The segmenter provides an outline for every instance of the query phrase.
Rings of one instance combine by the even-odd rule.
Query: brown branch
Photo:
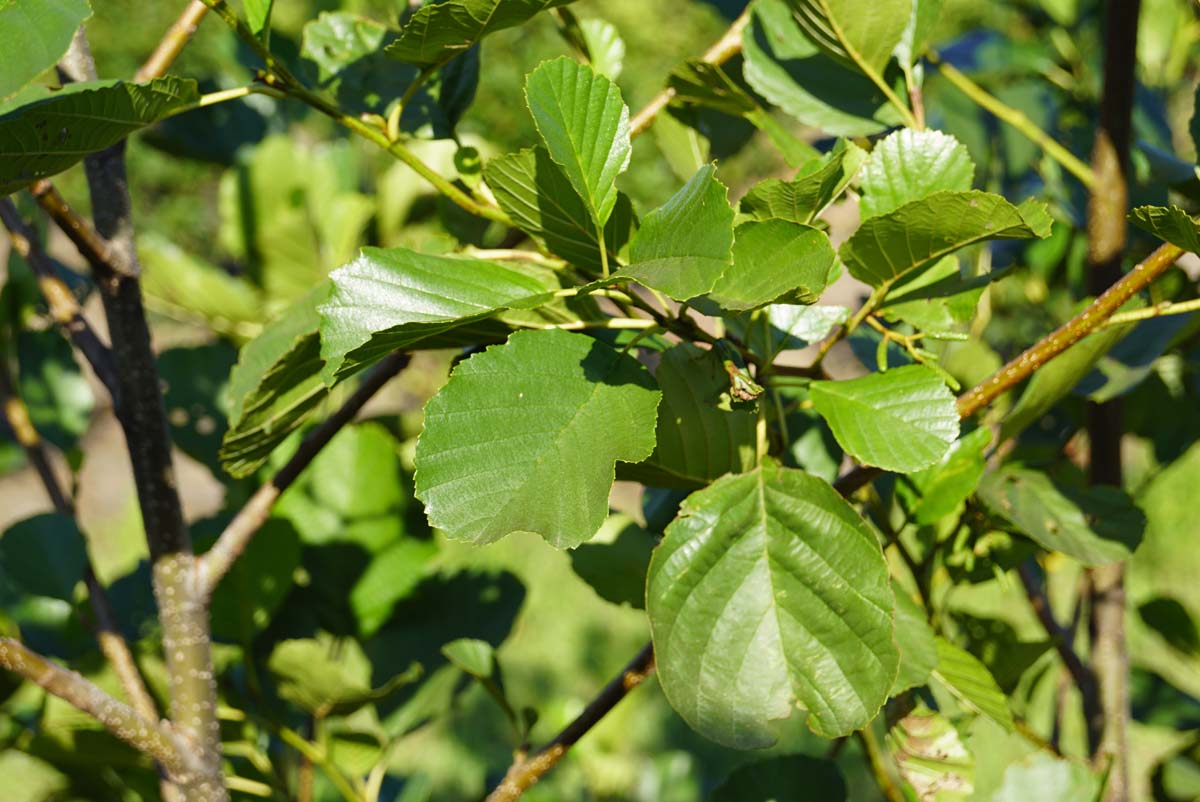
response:
[[[136,82],[147,82],[166,73],[168,69],[191,39],[197,29],[198,25],[208,10],[207,6],[197,0],[192,0],[164,35],[152,54],[136,73],[134,78]]]
[[[125,693],[136,712],[147,720],[156,721],[159,716],[156,706],[146,687],[132,654],[116,623],[110,600],[95,574],[89,554],[83,577],[95,620],[95,631],[101,651],[112,666]],[[54,472],[43,440],[29,417],[27,408],[9,378],[7,369],[0,367],[0,399],[3,403],[4,414],[15,436],[38,475],[56,512],[74,519],[75,509]]]
[[[100,339],[83,316],[81,307],[72,292],[56,273],[52,262],[42,249],[34,232],[25,222],[10,198],[0,199],[0,220],[8,231],[14,249],[30,265],[36,276],[38,286],[46,302],[53,320],[60,327],[112,396],[115,406],[119,406],[118,389],[111,351]]]
[[[1033,610],[1081,695],[1086,729],[1090,748],[1094,750],[1098,746],[1103,725],[1103,712],[1100,706],[1095,674],[1083,662],[1073,648],[1071,633],[1060,626],[1054,616],[1040,581],[1029,562],[1023,562],[1018,567],[1018,574]]]
[[[201,778],[183,789],[188,802],[227,802],[229,797],[223,781],[208,611],[196,580],[195,559],[183,517],[172,460],[172,446],[160,388],[160,380],[143,305],[124,157],[124,141],[84,159],[97,236],[105,243],[109,258],[94,272],[108,322],[121,402],[117,412],[130,456],[149,552],[169,679],[172,723],[191,740]],[[95,67],[81,29],[59,66],[60,71],[73,80],[94,80]]]
[[[96,719],[118,738],[159,763],[175,778],[184,783],[194,770],[188,759],[186,745],[179,742],[174,734],[159,722],[144,718],[130,707],[114,699],[78,673],[63,668],[29,649],[17,640],[0,636],[0,666],[21,676]]]
[[[588,705],[576,718],[545,746],[532,755],[519,760],[510,767],[504,779],[486,798],[486,802],[513,802],[557,764],[570,748],[608,713],[632,690],[642,683],[654,670],[654,657],[652,644],[647,644],[625,667]]]
[[[198,583],[205,598],[209,598],[221,580],[268,518],[275,503],[280,496],[340,430],[353,419],[366,403],[389,381],[408,365],[409,354],[397,352],[388,356],[375,367],[340,408],[311,432],[303,441],[296,452],[271,480],[260,487],[228,525],[208,552],[198,559]]]
[[[750,19],[751,11],[748,7],[742,14],[737,17],[722,37],[705,52],[700,60],[715,65],[722,65],[742,50],[742,34]],[[675,97],[675,90],[668,86],[655,95],[630,121],[630,137],[636,137],[648,129],[656,117],[669,103]]]
[[[41,207],[75,246],[81,255],[96,274],[109,276],[113,274],[116,257],[110,250],[107,243],[95,232],[90,223],[75,212],[48,179],[42,179],[30,186],[29,191]]]

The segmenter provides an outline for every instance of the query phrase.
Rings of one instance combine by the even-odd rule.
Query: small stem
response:
[[[424,68],[408,86],[400,99],[390,112],[387,123],[387,134],[389,139],[394,142],[400,139],[401,133],[400,125],[403,111],[416,93],[438,69],[437,65],[432,65]]]
[[[597,233],[599,244],[602,278],[607,279],[610,273],[607,243],[604,234],[603,226],[597,224]]]
[[[915,128],[921,127],[911,109],[901,100],[878,72],[866,62],[844,33],[834,14],[827,14],[827,20],[835,35],[850,58],[864,75],[879,88],[889,102],[900,114],[905,126]]]
[[[565,323],[540,325],[534,324],[529,327],[544,330],[560,330],[573,331],[595,329],[651,329],[658,328],[659,324],[653,320],[642,318],[609,317],[598,320],[589,320],[573,321]]]
[[[1200,311],[1200,298],[1176,303],[1164,302],[1146,308],[1114,314],[1099,327],[1104,328],[1165,316],[1183,314]]]
[[[1018,131],[1036,144],[1049,156],[1074,175],[1087,187],[1091,188],[1097,183],[1092,169],[1055,140],[1039,127],[1022,112],[1009,106],[985,90],[952,65],[943,62],[935,52],[927,51],[926,56],[948,81],[977,104]]]
[[[548,257],[536,251],[516,249],[483,249],[468,247],[465,252],[472,257],[485,260],[512,261],[522,261],[556,270],[564,268],[566,263],[562,260]]]
[[[721,65],[740,52],[742,45],[741,36],[750,19],[751,9],[747,8],[742,14],[737,17],[721,38],[704,53],[701,60],[712,65]],[[634,115],[630,122],[630,137],[636,137],[648,129],[656,117],[667,105],[675,95],[674,89],[668,86],[655,95],[643,108]]]
[[[273,507],[280,496],[340,430],[351,421],[368,401],[409,363],[409,355],[397,352],[383,359],[367,376],[340,408],[307,435],[296,452],[271,480],[259,488],[228,525],[208,552],[198,558],[197,579],[202,596],[207,599],[268,518]]]
[[[837,332],[822,343],[814,360],[809,369],[813,370],[817,369],[828,353],[836,344],[856,330],[859,325],[870,316],[883,300],[891,284],[884,284],[877,288],[873,292],[850,320],[839,328]]]
[[[319,767],[347,802],[366,802],[353,786],[351,782],[329,758],[324,748],[316,744],[310,742],[299,734],[287,727],[281,726],[277,731],[281,741],[295,749],[306,760]]]
[[[281,93],[269,87],[258,85],[248,85],[209,93],[202,95],[196,104],[176,112],[181,113],[197,108],[201,108],[257,94],[263,94],[278,98],[285,96]]]
[[[869,726],[855,733],[861,744],[866,755],[874,777],[880,790],[889,802],[906,802],[904,794],[896,786],[887,770],[882,752],[872,730]]]
[[[149,81],[166,73],[169,68],[193,36],[200,22],[209,9],[200,0],[191,0],[183,12],[164,35],[152,54],[136,73],[134,80],[140,83]]]

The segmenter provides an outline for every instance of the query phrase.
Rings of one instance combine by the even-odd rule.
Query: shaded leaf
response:
[[[753,472],[723,478],[689,497],[651,560],[647,599],[660,682],[670,703],[690,725],[709,738],[736,748],[766,747],[775,741],[771,722],[788,718],[798,706],[807,711],[809,727],[824,738],[849,733],[870,721],[883,703],[896,676],[899,657],[892,639],[893,600],[878,540],[856,512],[826,482],[767,460]]]
[[[408,670],[393,677],[380,687],[371,688],[371,662],[354,639],[337,639],[323,635],[318,638],[287,640],[276,645],[268,661],[268,669],[277,677],[279,695],[318,715],[347,714],[367,704],[384,699],[404,686],[416,681],[422,673],[420,665],[414,663]]]
[[[568,4],[573,0],[445,0],[423,5],[406,23],[398,39],[387,47],[385,52],[393,58],[423,67],[439,65],[466,50],[488,34],[522,24],[543,10]]]
[[[377,423],[364,423],[343,428],[312,461],[310,486],[317,501],[348,519],[387,514],[405,506],[407,492],[402,482],[397,440],[385,427]]]
[[[601,265],[596,229],[583,202],[561,169],[541,146],[490,159],[484,167],[484,177],[502,209],[512,217],[518,228],[543,241],[552,252],[579,267],[600,273]],[[605,238],[609,252],[609,264],[615,264],[619,252],[628,242],[636,224],[631,203],[626,195],[619,193],[612,214],[605,226]]]
[[[813,382],[810,386],[810,394],[815,408],[827,421],[839,443],[846,451],[865,464],[903,473],[916,471],[934,464],[946,454],[958,434],[958,416],[953,395],[935,372],[923,366],[911,365],[851,380]]]
[[[1140,543],[1146,518],[1123,492],[1111,487],[1095,486],[1068,496],[1043,472],[1011,466],[1005,466],[984,476],[978,488],[978,496],[992,512],[1013,524],[1018,530],[1048,550],[1062,552],[1090,567],[1126,559]]]
[[[815,303],[837,274],[836,257],[827,235],[818,229],[784,220],[744,223],[736,229],[733,250],[733,263],[721,276],[707,297],[726,309],[737,311],[755,308],[774,303]]]
[[[1010,732],[1014,731],[1015,727],[1005,696],[983,663],[966,651],[939,636],[935,638],[938,657],[938,664],[933,674],[957,699],[969,708],[981,714]]]
[[[919,62],[928,38],[937,24],[943,5],[943,0],[912,0],[912,11],[902,37],[894,49],[894,55],[903,68],[910,70]]]
[[[893,582],[895,601],[895,641],[900,653],[899,672],[889,694],[895,696],[905,690],[926,684],[933,671],[938,665],[938,654],[934,631],[928,622],[925,610],[900,587]]]
[[[956,250],[978,242],[995,239],[1043,238],[1049,235],[1051,221],[1042,202],[1028,201],[1017,208],[999,195],[976,191],[962,192],[941,191],[904,205],[888,213],[866,220],[839,250],[840,257],[854,277],[875,287],[889,285],[909,273],[931,265]]]
[[[829,154],[804,164],[791,180],[768,179],[755,185],[741,200],[742,210],[760,220],[777,218],[805,224],[811,223],[827,206],[839,197],[857,174],[867,158],[866,151],[845,140],[839,140]]]
[[[550,288],[521,267],[457,256],[436,256],[403,249],[363,248],[358,258],[331,274],[332,288],[328,300],[320,307],[321,357],[326,362],[322,375],[328,384],[342,371],[373,362],[391,352],[458,325],[487,317],[504,307],[525,306],[547,299]]]
[[[371,637],[390,619],[397,603],[409,597],[426,575],[429,562],[437,550],[434,542],[407,537],[383,549],[372,558],[350,591],[349,602],[358,624],[358,630],[363,637]]]
[[[0,100],[9,97],[46,70],[54,66],[66,51],[76,30],[92,13],[87,0],[19,0],[19,2],[8,2],[0,6],[0,52],[5,53],[0,63]]]
[[[105,149],[155,121],[195,104],[199,98],[196,81],[167,76],[142,84],[119,82],[88,82],[71,84],[47,97],[16,108],[0,116],[0,195],[7,195],[36,180],[52,176],[69,168],[89,154]]]
[[[94,392],[77,364],[72,347],[58,330],[22,330],[16,337],[18,360],[18,391],[26,406],[31,421],[43,439],[68,452],[76,448],[90,425],[95,402]]]
[[[0,579],[25,593],[73,602],[75,588],[82,579],[88,561],[84,538],[72,517],[56,513],[45,513],[28,518],[9,527],[0,538]]]
[[[908,475],[905,480],[897,484],[897,494],[904,504],[914,522],[918,524],[932,524],[959,509],[960,505],[974,493],[984,472],[984,453],[991,440],[991,430],[981,427],[959,438],[936,464]]]
[[[216,331],[242,337],[256,333],[255,328],[262,322],[264,300],[261,293],[248,281],[232,276],[226,271],[179,247],[165,237],[149,231],[138,237],[138,252],[145,269],[142,276],[142,285],[152,309],[157,305],[185,314],[199,315]]]
[[[616,177],[628,167],[631,151],[628,110],[616,85],[590,68],[566,58],[560,58],[542,64],[527,77],[525,93],[535,124],[552,159],[560,166],[585,205],[596,230],[602,230],[617,201]]]
[[[748,763],[736,768],[708,797],[708,802],[846,802],[847,788],[837,765],[831,761],[799,754],[778,756]]]
[[[646,576],[655,540],[653,536],[624,515],[613,515],[605,523],[595,539],[570,552],[572,570],[602,598],[614,604],[627,604],[636,609],[643,609],[645,605]]]
[[[886,213],[938,191],[964,192],[971,189],[975,167],[966,148],[952,136],[933,130],[902,129],[877,142],[861,171],[861,192],[860,211],[864,219]]]
[[[831,333],[836,326],[845,322],[849,315],[849,309],[841,306],[811,306],[775,304],[769,306],[756,317],[752,314],[742,314],[725,318],[729,331],[767,361],[772,363],[776,356],[783,351],[805,348],[822,340]]]
[[[649,456],[654,447],[654,427],[660,395],[648,373],[635,359],[584,336],[555,330],[514,333],[505,345],[494,346],[457,365],[447,385],[426,406],[424,429],[416,451],[416,494],[425,504],[430,523],[455,539],[487,544],[515,531],[535,532],[557,547],[574,547],[590,538],[604,521],[616,461],[637,462]]]
[[[1132,210],[1128,216],[1130,222],[1167,242],[1189,252],[1200,252],[1200,225],[1182,209],[1176,206],[1166,207],[1142,206]]]
[[[295,572],[301,561],[301,546],[299,536],[289,522],[271,517],[264,525],[221,581],[212,598],[211,604],[213,633],[216,637],[244,644],[250,643],[256,634],[266,629],[293,587]]]
[[[632,278],[677,300],[685,300],[708,292],[732,262],[734,212],[727,200],[727,189],[715,176],[715,166],[705,165],[663,205],[646,215],[631,243],[629,253],[630,265],[620,271],[620,275]]]
[[[743,34],[744,72],[747,82],[766,99],[800,121],[837,136],[864,136],[874,134],[901,122],[900,115],[874,83],[859,71],[830,56],[809,39],[793,15],[787,0],[760,0],[755,4],[752,20]]]
[[[1023,802],[1034,798],[1055,800],[1059,802],[1094,802],[1100,790],[1098,778],[1085,766],[1069,760],[1057,758],[1045,752],[1039,752],[1026,759],[1007,768],[1004,774],[1003,783],[992,797],[993,802]]]

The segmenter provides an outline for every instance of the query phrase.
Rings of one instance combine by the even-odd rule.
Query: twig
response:
[[[1083,662],[1073,648],[1070,634],[1059,625],[1054,616],[1040,582],[1029,562],[1023,562],[1018,567],[1018,573],[1031,606],[1068,672],[1081,694],[1088,740],[1092,750],[1098,745],[1103,725],[1103,712],[1100,708],[1095,675]]]
[[[409,355],[398,352],[388,356],[374,368],[342,406],[308,435],[291,458],[270,481],[261,486],[231,521],[208,552],[198,558],[197,579],[202,595],[207,599],[268,518],[276,501],[341,428],[351,421],[368,401],[392,378],[409,363]]]
[[[194,769],[187,757],[187,750],[165,726],[143,717],[130,707],[114,699],[78,673],[63,668],[29,649],[13,638],[0,637],[0,666],[23,677],[96,719],[118,738],[156,761],[183,784]]]
[[[297,750],[305,761],[320,767],[326,776],[347,802],[364,802],[362,797],[337,765],[331,761],[327,752],[320,745],[311,743],[297,732],[281,725],[278,729],[278,734],[283,742]]]
[[[1200,311],[1200,297],[1186,301],[1174,303],[1170,302],[1164,302],[1141,309],[1118,313],[1110,317],[1101,327],[1102,328],[1136,322],[1159,317],[1190,313]]]
[[[654,657],[652,644],[647,644],[625,667],[588,705],[583,712],[545,746],[532,755],[518,761],[511,766],[502,782],[488,796],[485,802],[513,802],[557,764],[570,748],[624,698],[632,690],[642,683],[654,670]]]
[[[36,274],[38,286],[47,303],[52,318],[63,330],[113,398],[114,406],[119,406],[119,393],[111,351],[101,340],[84,317],[78,302],[69,288],[56,274],[53,264],[41,248],[36,236],[22,218],[11,199],[0,199],[0,220],[8,231],[15,250],[30,266]]]
[[[222,778],[220,738],[208,613],[195,573],[195,559],[182,512],[172,460],[172,446],[160,388],[160,380],[141,295],[140,268],[134,244],[132,215],[125,168],[123,142],[84,159],[97,235],[106,243],[111,259],[103,266],[112,272],[95,272],[108,323],[121,402],[117,412],[129,451],[149,552],[170,685],[172,723],[192,741],[201,779],[185,790],[189,802],[226,802],[229,797]],[[95,79],[95,70],[85,38],[79,31],[59,68],[75,79]]]
[[[926,57],[948,81],[977,104],[1012,127],[1039,146],[1045,153],[1074,175],[1087,187],[1092,188],[1096,183],[1096,178],[1091,168],[1039,127],[1022,112],[1008,105],[989,93],[953,66],[942,61],[936,52],[926,51]]]
[[[707,50],[700,59],[704,62],[715,65],[722,65],[742,49],[742,33],[750,21],[751,9],[747,8],[742,14],[737,17],[722,37]],[[675,90],[668,86],[655,95],[630,121],[630,129],[631,137],[636,137],[648,129],[657,115],[665,108],[675,95]]]
[[[135,82],[146,82],[164,74],[193,36],[200,22],[209,9],[200,0],[192,0],[183,12],[164,35],[152,54],[136,73],[134,78]]]
[[[109,598],[96,576],[90,558],[86,562],[83,576],[95,620],[96,636],[102,652],[113,668],[127,697],[138,714],[150,721],[159,719],[157,708],[145,685],[128,645],[117,627]],[[0,399],[3,403],[4,414],[16,439],[23,449],[38,475],[56,512],[74,519],[76,510],[55,475],[43,440],[29,417],[27,408],[9,379],[7,368],[0,366]]]
[[[866,755],[877,785],[888,802],[906,802],[905,796],[896,785],[887,770],[881,750],[874,735],[869,726],[855,733],[861,744]]]

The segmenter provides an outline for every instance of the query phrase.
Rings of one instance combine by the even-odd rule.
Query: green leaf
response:
[[[860,462],[890,471],[907,473],[931,466],[947,453],[957,436],[959,419],[953,395],[934,371],[920,365],[911,365],[851,380],[813,382],[810,386],[810,396],[816,409],[826,420],[840,445]]]
[[[420,666],[416,664],[378,688],[371,688],[372,663],[355,640],[334,638],[322,634],[319,638],[285,640],[275,646],[268,661],[268,668],[277,677],[280,696],[315,714],[323,716],[348,714],[367,704],[384,699],[402,687],[416,681],[422,673]]]
[[[671,74],[667,85],[674,91],[674,100],[681,103],[701,105],[735,117],[747,116],[759,109],[757,102],[744,90],[730,79],[720,66],[698,59],[690,59],[675,69]]]
[[[974,758],[965,747],[955,726],[942,714],[929,709],[923,701],[918,700],[914,709],[897,721],[888,732],[887,741],[900,776],[915,794],[913,798],[927,802],[963,802],[970,798],[973,790]]]
[[[737,768],[708,796],[708,802],[845,802],[847,795],[846,784],[835,762],[800,754],[773,757],[745,764]]]
[[[425,426],[416,450],[416,494],[425,504],[430,523],[454,539],[487,544],[515,531],[535,532],[557,547],[574,547],[593,536],[606,517],[615,461],[638,462],[649,456],[654,447],[654,427],[660,394],[646,370],[634,359],[585,336],[554,330],[514,333],[503,346],[495,346],[459,364],[444,388],[426,405]]]
[[[645,609],[646,576],[656,538],[628,517],[615,513],[609,518],[593,540],[570,552],[572,570],[602,598],[614,604],[626,604],[636,609]]]
[[[602,230],[614,208],[618,195],[615,180],[628,166],[631,152],[628,110],[616,85],[590,68],[566,58],[559,58],[542,64],[527,77],[525,93],[535,124],[552,159],[560,166],[582,200],[597,231]]]
[[[385,427],[377,423],[364,423],[343,428],[316,457],[310,467],[312,492],[318,501],[347,519],[360,518],[392,513],[405,505],[407,494],[402,483],[398,441]]]
[[[957,511],[965,500],[974,493],[984,472],[984,452],[991,441],[991,430],[982,426],[959,438],[939,462],[923,470],[909,474],[904,481],[897,483],[897,494],[904,504],[913,522],[920,524],[934,524],[942,518]]]
[[[57,331],[50,329],[20,331],[15,339],[19,364],[18,383],[20,396],[27,408],[30,419],[42,438],[69,453],[79,445],[79,439],[89,430],[96,399],[88,380],[81,371],[70,343]]]
[[[1069,760],[1057,758],[1045,752],[1037,752],[1021,762],[1009,766],[1005,771],[1002,785],[991,798],[993,802],[1025,802],[1031,799],[1052,799],[1058,802],[1095,802],[1100,792],[1098,776],[1085,766]]]
[[[908,203],[890,212],[866,220],[839,250],[840,257],[854,277],[875,287],[889,286],[903,276],[933,264],[956,250],[985,240],[1043,238],[1049,235],[1051,222],[1043,203],[1028,201],[1017,208],[998,195],[978,191],[960,192],[942,191]]]
[[[708,297],[726,309],[735,311],[752,309],[773,303],[814,303],[836,276],[836,256],[825,232],[806,225],[777,219],[745,223],[736,229],[733,250],[733,263],[719,278]]]
[[[1168,207],[1141,206],[1132,210],[1128,216],[1130,222],[1165,241],[1175,245],[1183,250],[1195,253],[1200,251],[1200,225],[1182,209],[1176,206]]]
[[[747,82],[763,97],[800,121],[836,136],[865,136],[877,133],[902,122],[900,114],[871,80],[859,71],[830,56],[810,40],[793,15],[786,0],[759,0],[754,7],[753,16],[743,35],[744,72]],[[860,16],[873,18],[874,12]],[[903,91],[902,79],[898,86]]]
[[[599,273],[602,266],[596,229],[583,202],[563,172],[542,146],[490,159],[484,167],[484,177],[502,209],[509,214],[518,228],[543,241],[552,252],[579,267]],[[615,263],[620,250],[627,244],[636,224],[631,203],[625,193],[619,193],[613,212],[605,227],[605,238],[609,252],[609,264]]]
[[[939,636],[935,638],[938,658],[938,664],[932,675],[961,702],[970,709],[986,717],[1010,732],[1016,729],[1004,694],[982,662],[966,651]]]
[[[626,47],[616,27],[607,21],[597,18],[580,20],[579,26],[587,52],[589,62],[596,71],[610,80],[616,81],[622,71]]]
[[[520,267],[457,256],[435,256],[404,249],[363,248],[358,258],[331,274],[332,290],[327,301],[320,308],[321,356],[326,364],[321,374],[328,384],[340,373],[374,361],[395,350],[406,348],[421,340],[461,324],[485,318],[504,308],[529,306],[548,299],[551,288]]]
[[[0,52],[5,53],[0,63],[0,101],[12,95],[46,70],[54,66],[67,50],[75,32],[92,12],[87,0],[16,0],[0,4]]]
[[[359,633],[365,638],[372,637],[391,617],[397,603],[409,597],[427,575],[429,562],[437,552],[436,546],[432,541],[404,538],[381,551],[373,557],[350,591],[349,602],[358,624]]]
[[[485,641],[472,638],[460,638],[444,645],[441,650],[451,664],[468,674],[474,677],[482,679],[491,679],[497,672],[497,661],[494,647]]]
[[[289,522],[276,518],[269,518],[231,569],[222,579],[212,598],[212,626],[215,637],[248,645],[256,634],[266,629],[294,586],[294,575],[301,562],[301,546],[299,536]]]
[[[488,34],[521,25],[541,11],[568,4],[574,0],[443,0],[443,2],[428,3],[417,10],[404,26],[398,39],[387,47],[385,52],[393,58],[423,67],[437,66],[465,51]]]
[[[322,365],[317,331],[320,321],[317,308],[328,295],[331,286],[325,281],[263,329],[260,335],[241,348],[238,361],[231,372],[227,392],[230,401],[229,428],[223,440],[220,455],[222,466],[234,477],[247,476],[259,467],[271,452],[327,394],[327,388],[320,378]]]
[[[0,752],[0,775],[5,778],[10,787],[6,792],[9,802],[44,802],[58,798],[68,793],[73,781],[68,775],[58,770],[51,764],[15,748],[9,748]]]
[[[807,712],[809,727],[824,738],[847,734],[870,722],[884,701],[897,673],[899,656],[892,639],[893,599],[882,554],[875,535],[849,504],[825,482],[767,459],[753,472],[723,478],[687,499],[651,561],[647,599],[660,683],[670,703],[691,726],[710,739],[735,748],[766,747],[776,741],[771,722],[787,718],[799,707]]]
[[[219,452],[222,439],[228,427],[225,411],[224,396],[230,372],[236,361],[236,350],[222,339],[204,345],[170,348],[158,354],[159,378],[163,386],[163,401],[174,446],[211,469],[218,476],[220,471]]]
[[[897,45],[901,43],[912,9],[912,0],[884,0],[873,5],[869,13],[863,13],[862,5],[854,0],[788,0],[796,20],[811,40],[829,54],[846,61],[860,69],[882,75]]]
[[[655,451],[647,461],[631,468],[622,475],[655,485],[668,486],[699,487],[726,473],[740,473],[752,467],[756,458],[755,435],[756,414],[751,410],[729,408],[730,377],[716,351],[702,350],[688,343],[681,343],[664,352],[656,372],[656,380],[663,394],[658,416]]]
[[[805,163],[791,180],[768,179],[755,185],[741,200],[742,210],[759,221],[776,218],[809,225],[831,203],[839,197],[857,174],[867,158],[866,151],[845,140],[840,140],[825,157]]]
[[[894,49],[894,54],[903,69],[910,71],[919,62],[928,39],[939,19],[944,0],[912,0],[912,11],[902,37]]]
[[[938,663],[938,654],[934,631],[928,622],[926,611],[899,586],[893,583],[896,606],[894,623],[896,644],[900,652],[899,672],[889,694],[895,696],[905,690],[925,685]]]
[[[270,20],[273,4],[273,0],[244,0],[243,4],[248,26],[255,35],[259,36],[269,28]]]
[[[9,527],[0,538],[0,580],[15,587],[25,593],[73,602],[75,586],[82,580],[87,564],[87,555],[84,538],[72,517],[55,513],[45,513],[28,518]]]
[[[849,315],[849,309],[841,306],[809,306],[776,304],[758,312],[727,317],[726,323],[730,332],[741,339],[755,352],[771,363],[780,352],[805,348],[824,339],[836,326],[845,322]]]
[[[142,287],[149,299],[148,303],[153,310],[156,304],[168,309],[201,316],[215,331],[241,337],[253,334],[262,321],[264,301],[261,293],[249,281],[232,276],[225,270],[181,248],[165,237],[151,230],[138,236],[138,252],[145,269],[142,275]]]
[[[144,127],[196,103],[200,97],[195,81],[166,76],[144,84],[120,82],[101,82],[72,84],[44,99],[23,105],[0,116],[0,196],[9,194],[39,179],[52,176],[67,169],[91,153],[105,149]]]
[[[938,191],[964,192],[971,189],[975,167],[966,148],[952,136],[932,130],[901,129],[878,142],[865,162],[861,174],[861,191],[860,212],[864,219],[886,213]]]
[[[978,490],[979,497],[993,513],[1010,522],[1021,532],[1048,550],[1062,552],[1089,566],[1103,565],[1125,559],[1138,547],[1145,525],[1145,517],[1119,489],[1100,486],[1088,488],[1086,492],[1064,493],[1044,472],[1010,466],[1005,466],[984,476]]]
[[[630,265],[620,271],[620,275],[632,278],[677,300],[685,300],[708,292],[732,262],[734,212],[727,200],[727,189],[715,176],[715,166],[706,164],[670,200],[647,215],[630,245]]]

